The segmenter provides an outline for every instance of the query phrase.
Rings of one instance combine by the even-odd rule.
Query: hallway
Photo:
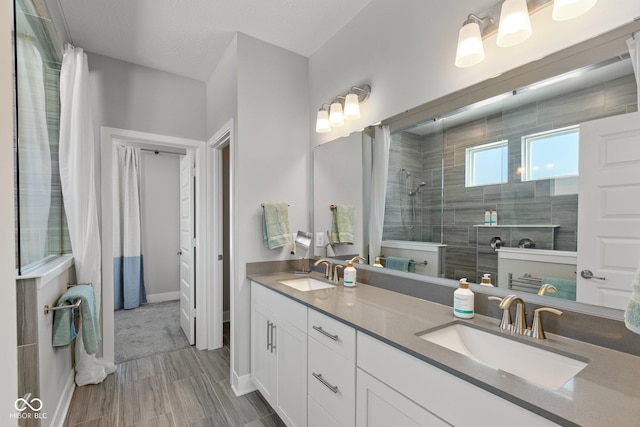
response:
[[[149,426],[157,427],[180,426],[224,426],[277,427],[285,425],[257,392],[236,398],[229,385],[229,353],[227,331],[225,331],[225,348],[209,351],[200,351],[192,347],[117,364],[117,371],[100,384],[76,388],[64,426],[100,427]]]

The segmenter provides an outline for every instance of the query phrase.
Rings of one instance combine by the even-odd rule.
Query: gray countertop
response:
[[[568,353],[588,360],[588,364],[580,373],[558,390],[547,389],[505,372],[496,370],[450,350],[419,338],[415,333],[460,320],[453,316],[451,307],[359,283],[355,288],[336,287],[304,292],[279,283],[279,281],[302,277],[287,273],[249,275],[250,279],[296,301],[330,316],[365,333],[490,392],[562,425],[601,426],[640,426],[640,357],[548,333],[546,340],[518,336],[513,339],[562,353]],[[511,335],[497,327],[500,320],[476,314],[473,319],[464,321],[495,332]],[[322,280],[322,276],[312,272],[312,277]]]

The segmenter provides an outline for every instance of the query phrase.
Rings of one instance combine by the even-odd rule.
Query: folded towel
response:
[[[263,206],[263,245],[269,249],[279,248],[291,243],[291,237],[289,229],[288,206],[286,203],[265,203]]]
[[[632,292],[630,300],[627,308],[624,314],[624,319],[626,327],[633,332],[640,335],[640,269],[639,269],[632,284]]]
[[[406,258],[398,257],[386,257],[386,268],[404,271],[408,272],[411,259]]]
[[[331,243],[335,244],[342,243],[353,244],[354,240],[353,224],[354,224],[355,211],[354,207],[342,205],[337,205],[332,211],[332,220],[330,237]]]
[[[96,313],[94,289],[91,285],[83,284],[69,288],[57,301],[56,306],[71,304],[78,298],[82,301],[79,308],[82,320],[82,335],[84,347],[88,354],[96,354],[98,341],[101,339],[98,319]],[[53,338],[52,343],[53,346],[65,346],[70,344],[71,340],[75,338],[76,334],[73,319],[73,309],[63,309],[54,312]]]
[[[576,279],[571,279],[552,277],[542,277],[542,284],[548,284],[553,285],[557,289],[556,293],[547,292],[544,296],[549,296],[562,299],[576,301]]]

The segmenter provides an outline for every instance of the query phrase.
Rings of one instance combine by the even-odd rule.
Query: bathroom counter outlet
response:
[[[517,336],[515,340],[563,354],[575,355],[587,361],[588,365],[559,389],[551,390],[505,372],[495,369],[416,336],[418,332],[442,326],[455,321],[467,322],[482,328],[502,333],[497,326],[500,320],[476,314],[473,319],[465,320],[454,318],[451,307],[359,283],[353,289],[340,286],[312,291],[299,291],[279,282],[294,278],[293,274],[284,273],[250,275],[249,279],[296,301],[336,319],[421,360],[561,425],[598,426],[608,425],[623,426],[637,426],[640,420],[640,358],[624,353],[556,335],[548,334],[546,340]]]

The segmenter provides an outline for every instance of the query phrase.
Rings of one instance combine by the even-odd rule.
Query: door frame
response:
[[[222,178],[222,149],[229,145],[229,251],[227,255],[230,268],[230,300],[231,338],[234,334],[234,285],[235,279],[234,258],[234,160],[236,156],[236,146],[234,142],[234,122],[232,118],[220,128],[207,142],[207,154],[206,181],[208,186],[207,203],[207,235],[210,236],[208,248],[211,262],[207,266],[207,277],[210,284],[209,303],[210,309],[208,321],[210,326],[208,338],[212,348],[221,348],[223,344],[223,277],[222,268],[218,268],[217,256],[223,252],[222,231],[223,227]],[[230,342],[230,367],[232,373],[234,369],[234,351],[233,340]]]
[[[102,222],[101,226],[102,274],[102,312],[103,345],[102,358],[113,363],[115,354],[114,313],[113,248],[113,161],[117,146],[122,145],[124,141],[160,147],[173,147],[182,148],[193,151],[196,168],[195,185],[196,199],[202,202],[196,202],[195,218],[196,234],[196,303],[198,304],[196,312],[196,348],[201,349],[209,348],[207,315],[209,310],[207,295],[208,285],[206,269],[201,267],[207,265],[207,236],[205,222],[206,211],[205,170],[205,142],[197,140],[101,126],[100,131],[101,153],[101,204]],[[198,321],[199,318],[206,321]]]

